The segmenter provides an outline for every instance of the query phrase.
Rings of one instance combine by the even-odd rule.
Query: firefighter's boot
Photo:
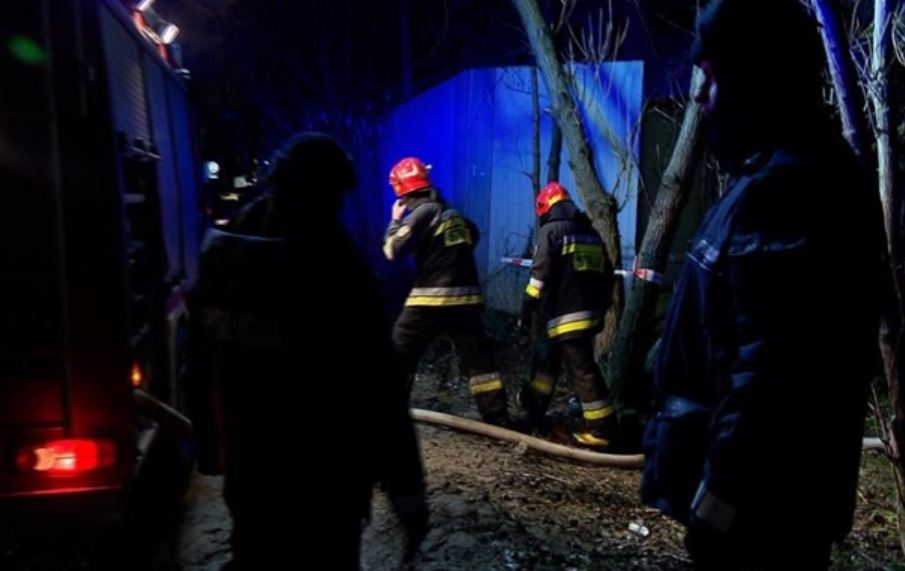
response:
[[[574,440],[579,446],[593,450],[602,451],[610,449],[617,434],[617,418],[614,405],[606,404],[605,405],[592,407],[588,405],[583,405],[582,416],[574,420],[572,434]]]

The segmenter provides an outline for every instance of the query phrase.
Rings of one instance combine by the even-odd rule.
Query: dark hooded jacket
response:
[[[875,191],[837,129],[809,107],[803,107],[795,123],[752,126],[734,122],[735,131],[722,133],[732,138],[732,152],[723,166],[733,174],[725,194],[707,215],[691,245],[666,318],[661,351],[655,370],[656,413],[648,425],[644,442],[647,458],[642,485],[642,500],[685,523],[706,511],[714,528],[755,542],[806,527],[809,534],[829,540],[840,539],[851,527],[869,382],[875,361],[881,276],[882,229]],[[773,36],[757,26],[779,17],[759,2],[718,2],[703,22],[734,20],[739,27],[756,29],[761,44],[743,47],[754,51]],[[746,54],[744,72],[768,83],[758,93],[768,90],[772,67],[784,64],[770,59],[757,66]],[[720,103],[732,110],[737,102],[725,99],[737,93],[730,73],[726,95],[720,77]],[[732,28],[717,35],[741,41],[752,34]],[[702,52],[727,55],[721,44],[709,45],[707,31]],[[720,14],[718,9],[743,5],[743,14]],[[747,161],[737,161],[740,148],[750,152]],[[720,59],[722,67],[743,65],[737,61]]]
[[[302,470],[307,483],[300,495],[313,502],[332,495],[324,490],[337,490],[336,497],[354,503],[363,514],[369,503],[372,485],[378,481],[402,495],[419,492],[422,478],[413,429],[408,417],[404,378],[391,345],[388,322],[376,280],[340,221],[331,218],[286,239],[260,227],[273,199],[267,195],[249,207],[227,231],[209,230],[204,240],[199,282],[193,295],[204,374],[195,377],[209,380],[219,386],[222,437],[226,444],[225,470],[241,479],[261,482],[260,496],[284,495],[279,486],[298,487]],[[355,358],[331,361],[329,357],[351,351]],[[324,248],[313,254],[309,246],[315,242]]]
[[[204,469],[216,472],[218,463],[226,473],[224,494],[236,521],[270,523],[274,508],[284,513],[266,555],[278,562],[330,551],[322,530],[336,530],[335,521],[355,528],[368,511],[373,485],[380,482],[392,498],[424,498],[423,476],[413,425],[408,413],[405,379],[391,342],[388,321],[375,277],[337,216],[343,194],[338,190],[352,185],[353,176],[344,184],[338,179],[352,164],[335,143],[318,134],[288,141],[285,153],[278,152],[274,162],[287,161],[271,178],[288,194],[267,193],[247,207],[223,230],[209,230],[204,240],[198,281],[191,295],[192,321],[190,371]]]

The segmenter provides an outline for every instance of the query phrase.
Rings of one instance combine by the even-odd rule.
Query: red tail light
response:
[[[88,471],[113,465],[115,461],[115,446],[111,441],[90,439],[65,439],[52,441],[42,444],[21,449],[17,455],[16,464],[20,470],[44,473],[50,475],[78,475]]]
[[[143,376],[141,366],[139,362],[135,360],[132,365],[130,378],[133,387],[139,388],[142,384]]]

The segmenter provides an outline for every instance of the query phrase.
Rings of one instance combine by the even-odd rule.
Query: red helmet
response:
[[[571,199],[566,189],[557,182],[551,182],[542,188],[537,197],[536,202],[536,210],[537,216],[542,216],[548,213],[555,204],[562,201]]]
[[[392,187],[397,197],[401,197],[411,193],[431,186],[431,182],[429,176],[430,167],[417,158],[413,157],[408,157],[401,160],[391,169],[389,177],[389,183]]]

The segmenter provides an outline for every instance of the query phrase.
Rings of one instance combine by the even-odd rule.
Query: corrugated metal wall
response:
[[[416,156],[433,165],[432,178],[449,201],[477,223],[483,237],[475,255],[486,286],[489,307],[509,311],[516,310],[527,275],[525,271],[501,265],[500,257],[522,255],[528,246],[534,222],[533,195],[530,185],[532,130],[531,80],[529,67],[471,69],[424,93],[394,111],[379,129],[378,142],[382,178],[377,185],[364,182],[356,201],[380,201],[383,217],[367,241],[369,249],[379,248],[379,236],[388,220],[393,197],[385,178],[393,164],[404,156]],[[616,62],[594,66],[575,66],[574,72],[597,168],[606,189],[614,193],[621,205],[619,219],[625,264],[629,266],[634,255],[637,213],[639,129],[644,62]],[[541,150],[544,180],[552,120],[545,112],[541,122]],[[561,182],[571,190],[575,190],[564,148]],[[541,81],[541,109],[549,109],[550,105]],[[358,210],[378,211],[373,206]]]

